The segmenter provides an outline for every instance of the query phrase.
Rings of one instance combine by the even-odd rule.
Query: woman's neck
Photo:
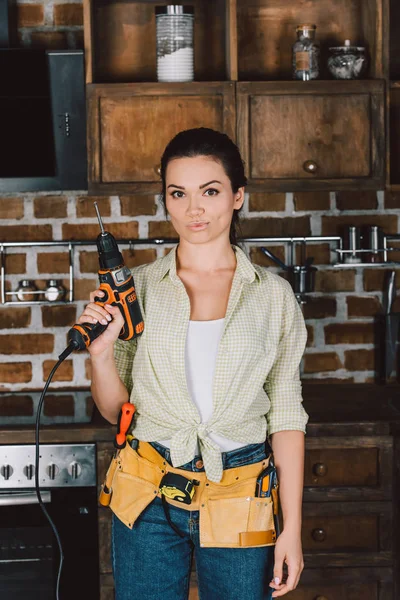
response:
[[[229,242],[204,244],[191,244],[184,241],[180,240],[177,250],[176,258],[177,266],[177,272],[180,270],[187,270],[197,272],[205,272],[212,273],[221,270],[236,269],[236,257],[235,252]]]

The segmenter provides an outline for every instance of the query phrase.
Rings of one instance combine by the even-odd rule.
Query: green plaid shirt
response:
[[[145,324],[144,333],[138,338],[128,342],[117,340],[115,347],[115,359],[119,374],[136,408],[133,434],[142,441],[171,440],[171,460],[175,467],[194,459],[197,440],[209,480],[219,482],[222,476],[221,450],[206,434],[212,432],[244,444],[264,442],[267,435],[284,430],[300,430],[305,433],[308,416],[303,407],[299,366],[305,347],[307,335],[304,319],[291,287],[287,281],[263,267],[253,264],[239,247],[235,246],[237,265],[232,283],[223,331],[218,350],[213,385],[213,415],[207,423],[202,423],[197,409],[188,392],[185,369],[185,345],[190,313],[190,301],[183,283],[176,273],[176,245],[167,255],[153,262],[132,269],[137,294]]]

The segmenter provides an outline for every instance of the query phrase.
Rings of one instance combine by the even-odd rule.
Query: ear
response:
[[[239,210],[242,206],[244,202],[245,187],[240,187],[236,193],[235,195],[234,208],[235,210]]]

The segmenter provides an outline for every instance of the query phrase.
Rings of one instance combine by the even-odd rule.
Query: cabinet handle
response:
[[[303,169],[308,173],[314,174],[318,169],[318,166],[316,162],[312,160],[308,160],[303,163]]]
[[[320,542],[325,541],[326,537],[326,533],[324,529],[320,528],[317,528],[312,531],[312,537],[314,540],[315,541]]]
[[[161,165],[158,165],[154,167],[155,172],[160,176],[161,176]]]
[[[325,463],[315,463],[313,467],[313,473],[318,476],[321,477],[325,476],[327,472],[327,467]]]
[[[314,600],[327,600],[329,599],[325,596],[320,595],[316,596]]]

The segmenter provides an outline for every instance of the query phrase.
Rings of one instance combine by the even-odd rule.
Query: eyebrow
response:
[[[206,187],[212,183],[218,183],[222,185],[223,184],[219,181],[217,180],[213,180],[199,186],[199,189],[202,189]],[[169,186],[168,184],[168,188],[172,187],[183,190],[185,189],[184,187],[173,184],[170,184]]]

